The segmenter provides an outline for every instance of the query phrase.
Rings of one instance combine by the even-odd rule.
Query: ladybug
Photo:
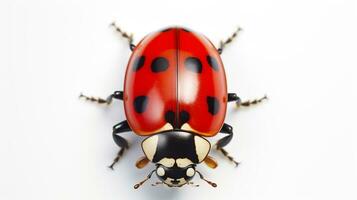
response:
[[[106,99],[89,97],[82,94],[79,96],[95,102],[109,104],[115,99],[123,100],[126,119],[113,127],[113,139],[120,149],[110,168],[114,166],[129,146],[127,140],[120,136],[121,133],[132,131],[139,136],[145,137],[141,145],[144,156],[137,161],[136,166],[143,169],[149,162],[154,163],[156,167],[144,180],[134,186],[136,190],[155,173],[160,181],[152,185],[164,184],[170,187],[180,187],[184,185],[194,185],[191,181],[196,174],[202,179],[214,187],[218,185],[206,179],[196,168],[198,164],[203,163],[212,168],[217,168],[217,162],[208,155],[213,145],[205,138],[216,136],[219,132],[227,135],[219,140],[214,147],[237,166],[239,164],[223,149],[233,138],[233,127],[224,123],[228,102],[235,102],[237,106],[248,106],[259,103],[268,97],[242,102],[236,93],[227,93],[227,85],[225,72],[220,55],[223,51],[224,47],[233,40],[241,29],[237,30],[231,37],[221,43],[218,49],[203,35],[181,27],[171,27],[150,34],[143,38],[137,45],[133,45],[133,37],[122,30],[114,24],[112,24],[119,33],[129,41],[129,46],[132,52],[126,71],[123,91],[116,91]]]

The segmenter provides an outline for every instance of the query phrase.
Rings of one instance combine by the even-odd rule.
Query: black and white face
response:
[[[195,134],[181,131],[172,131],[170,132],[166,132],[154,135],[147,138],[142,142],[142,148],[148,160],[149,160],[156,164],[156,173],[158,177],[162,182],[171,187],[179,187],[189,183],[196,173],[195,167],[206,158],[210,150],[211,145],[207,140]]]
[[[171,187],[180,187],[184,185],[189,183],[190,181],[194,176],[196,172],[195,169],[195,165],[192,164],[182,168],[176,165],[172,167],[167,167],[163,165],[159,164],[158,164],[156,169],[156,173],[158,177],[162,182]]]

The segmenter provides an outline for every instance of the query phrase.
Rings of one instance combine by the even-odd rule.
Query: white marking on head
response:
[[[195,170],[192,168],[188,168],[186,171],[186,175],[189,177],[193,177],[195,173]]]
[[[195,143],[195,147],[196,153],[198,157],[199,162],[202,162],[207,156],[210,150],[211,146],[209,142],[205,139],[199,136],[195,136],[194,139]]]
[[[162,176],[166,175],[165,174],[165,170],[161,167],[158,167],[156,171],[157,175]]]
[[[183,178],[176,179],[177,182],[178,180],[178,183],[176,184],[172,184],[174,183],[170,182],[176,180],[168,177],[164,182],[166,184],[173,187],[179,187],[185,184],[187,184],[187,181]]]
[[[173,167],[175,163],[175,159],[171,158],[165,158],[161,159],[158,163],[164,165],[166,167]]]
[[[177,166],[181,168],[184,168],[192,164],[193,164],[193,162],[187,158],[178,158],[180,159],[176,159]]]
[[[156,152],[159,137],[156,135],[149,137],[145,139],[142,143],[142,148],[144,153],[149,160],[152,161],[154,156]]]

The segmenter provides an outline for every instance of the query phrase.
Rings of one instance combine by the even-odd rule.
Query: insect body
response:
[[[204,162],[211,168],[215,168],[218,164],[208,155],[211,149],[211,143],[204,137],[211,137],[220,132],[228,135],[218,141],[215,147],[232,161],[238,164],[223,148],[230,142],[233,136],[233,128],[229,125],[224,123],[226,112],[227,102],[236,102],[238,106],[247,106],[258,103],[267,97],[252,101],[241,102],[239,97],[234,93],[227,93],[226,75],[220,55],[225,44],[230,42],[236,34],[225,42],[221,43],[219,50],[203,35],[178,27],[173,27],[147,35],[137,46],[131,44],[132,38],[118,28],[116,29],[129,39],[130,46],[133,51],[127,66],[124,85],[124,90],[115,92],[105,100],[82,96],[90,100],[102,103],[110,103],[113,98],[123,100],[127,120],[113,126],[113,139],[121,148],[111,167],[116,163],[128,147],[127,141],[118,134],[125,132],[132,131],[140,136],[146,137],[142,143],[142,149],[145,156],[137,161],[137,167],[142,168],[149,162],[155,163],[156,167],[145,180],[134,186],[137,188],[141,185],[155,173],[161,181],[157,184],[163,183],[171,187],[178,187],[188,184],[192,184],[191,180],[197,174],[208,183],[215,187],[216,184],[204,179],[203,175],[196,169],[197,164]]]

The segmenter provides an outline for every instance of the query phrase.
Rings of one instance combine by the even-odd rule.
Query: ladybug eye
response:
[[[186,171],[186,175],[189,177],[190,177],[194,176],[195,172],[196,171],[192,168],[188,168]]]
[[[165,170],[161,167],[159,167],[156,171],[159,176],[164,176],[165,174]]]

